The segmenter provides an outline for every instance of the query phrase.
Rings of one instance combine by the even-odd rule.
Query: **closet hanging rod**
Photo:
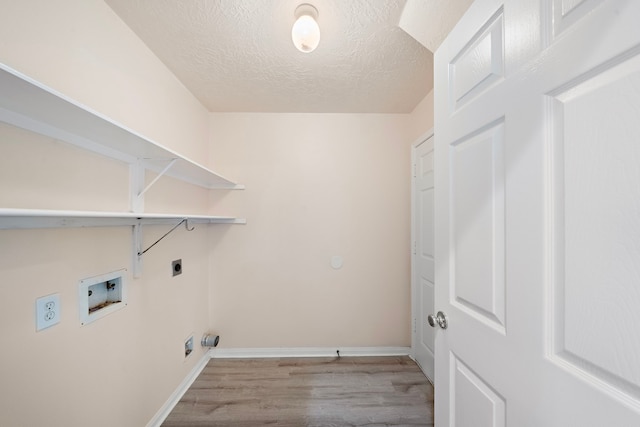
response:
[[[161,237],[158,239],[146,249],[142,252],[138,252],[138,256],[140,257],[162,240],[166,237],[181,225],[184,223],[185,225],[185,229],[188,231],[192,231],[196,228],[194,227],[189,228],[188,223],[188,218],[184,218],[177,224]]]

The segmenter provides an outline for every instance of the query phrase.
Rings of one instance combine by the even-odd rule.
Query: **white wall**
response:
[[[190,359],[184,360],[183,340],[192,333],[197,342],[208,326],[208,256],[210,240],[205,226],[191,233],[179,229],[145,255],[143,277],[137,281],[131,278],[131,229],[126,227],[103,228],[0,231],[0,296],[4,309],[0,311],[0,396],[0,425],[141,426],[147,423],[205,353],[198,345]],[[208,113],[101,0],[16,1],[2,0],[0,10],[0,61],[105,114],[177,151],[205,164],[208,160]],[[7,125],[0,125],[0,207],[118,210],[128,210],[127,166]],[[78,311],[78,280],[122,268],[128,268],[129,306],[85,327],[80,325]],[[208,212],[208,197],[205,191],[164,177],[147,195],[147,210]],[[61,294],[61,324],[39,332],[35,331],[35,299],[53,293]],[[167,231],[166,226],[146,227],[144,238],[146,246]],[[183,258],[184,274],[171,278],[171,260]]]
[[[410,173],[410,153],[407,133],[411,117],[407,115],[343,114],[211,114],[212,161],[220,171],[235,177],[248,187],[243,193],[229,194],[213,202],[219,212],[242,212],[248,219],[248,225],[227,230],[214,230],[216,245],[212,254],[211,326],[221,334],[223,347],[285,347],[406,346],[410,345],[409,205]],[[335,255],[344,257],[344,268],[333,270],[329,261]]]

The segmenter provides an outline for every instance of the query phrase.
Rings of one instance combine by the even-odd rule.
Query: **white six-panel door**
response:
[[[412,200],[414,245],[412,259],[412,293],[414,324],[412,339],[412,346],[414,357],[427,377],[433,381],[434,377],[434,343],[435,331],[426,324],[427,315],[433,311],[434,305],[434,163],[434,139],[432,135],[415,147],[413,153],[413,191]]]
[[[447,314],[448,329],[436,329],[436,423],[437,427],[544,426],[640,426],[640,0],[477,0],[435,54],[435,119],[436,287],[435,308]]]

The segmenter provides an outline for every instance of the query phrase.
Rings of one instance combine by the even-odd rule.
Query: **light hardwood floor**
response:
[[[433,426],[433,388],[416,364],[409,357],[343,357],[337,358],[228,359],[212,359],[164,422],[164,427],[191,426],[257,426],[261,425],[280,426]]]

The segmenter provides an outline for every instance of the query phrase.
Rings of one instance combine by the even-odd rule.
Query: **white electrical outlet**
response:
[[[60,303],[60,298],[59,294],[54,294],[38,298],[36,301],[36,332],[54,325],[60,322],[60,312],[61,308]]]

